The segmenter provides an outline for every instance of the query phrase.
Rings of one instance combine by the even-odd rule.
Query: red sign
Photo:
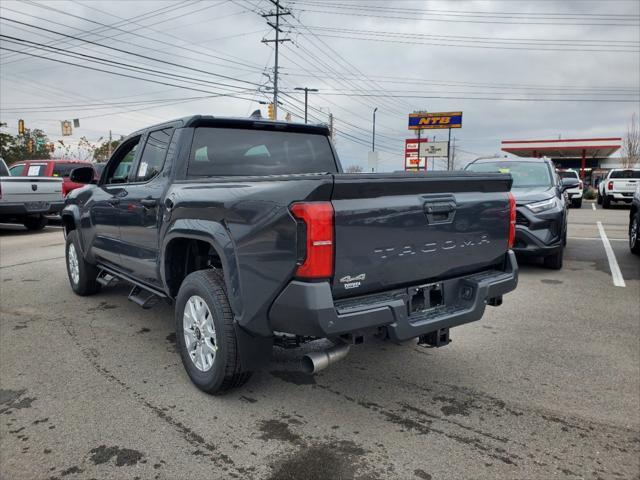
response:
[[[405,170],[418,170],[422,169],[426,170],[426,161],[425,157],[420,158],[419,154],[420,148],[420,144],[428,142],[428,139],[422,139],[415,138],[411,139],[405,139]]]

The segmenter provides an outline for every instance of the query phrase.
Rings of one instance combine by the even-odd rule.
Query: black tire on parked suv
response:
[[[637,255],[640,255],[640,214],[636,213],[633,217],[630,224],[629,231],[629,244],[631,252]]]
[[[71,287],[75,293],[81,296],[85,296],[93,294],[100,290],[100,284],[96,281],[99,271],[95,266],[87,262],[82,255],[77,231],[73,230],[67,233],[65,251],[65,257],[68,276]]]
[[[47,218],[43,215],[36,216],[29,216],[24,219],[24,226],[30,231],[38,231],[44,229],[47,224]]]
[[[603,203],[603,199],[601,193],[600,195],[600,191],[598,191],[597,196],[597,204],[600,205]]]
[[[563,263],[563,258],[564,248],[561,248],[558,253],[544,257],[543,262],[545,267],[551,269],[558,270],[562,269]]]
[[[581,208],[582,204],[582,198],[572,201],[572,206],[575,208]]]
[[[602,205],[603,209],[607,209],[610,208],[611,204],[610,197],[606,195],[603,196]]]
[[[212,394],[219,394],[242,385],[248,381],[252,372],[242,372],[241,367],[233,315],[227,295],[223,275],[217,270],[201,270],[189,274],[184,280],[177,295],[175,307],[175,322],[177,345],[185,368],[191,380],[200,390]]]

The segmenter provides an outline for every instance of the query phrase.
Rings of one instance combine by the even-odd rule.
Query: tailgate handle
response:
[[[456,204],[452,201],[429,201],[424,203],[423,208],[429,224],[442,224],[451,223],[454,218],[456,210]]]

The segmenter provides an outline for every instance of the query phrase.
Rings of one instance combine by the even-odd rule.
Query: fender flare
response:
[[[79,241],[83,256],[86,255],[86,248],[83,237],[81,233],[82,228],[81,225],[81,214],[80,209],[77,205],[73,204],[67,204],[60,213],[60,216],[63,221],[63,233],[66,240],[67,231],[65,227],[64,222],[65,217],[69,218],[69,217],[73,220],[74,228],[78,233],[78,241]]]
[[[166,251],[171,241],[180,238],[187,238],[206,242],[212,247],[220,259],[223,267],[223,273],[231,308],[237,320],[242,316],[243,308],[241,297],[239,270],[234,243],[228,231],[223,224],[219,222],[197,219],[178,219],[168,228],[164,236],[161,247],[160,270],[161,279],[166,291],[167,295],[171,296],[166,277]]]

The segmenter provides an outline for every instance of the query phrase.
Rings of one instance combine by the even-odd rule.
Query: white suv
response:
[[[580,179],[578,173],[574,170],[563,170],[557,172],[560,178],[574,178],[579,180],[579,185],[574,188],[566,190],[566,192],[571,202],[571,206],[577,208],[581,208],[583,196],[583,183]]]

